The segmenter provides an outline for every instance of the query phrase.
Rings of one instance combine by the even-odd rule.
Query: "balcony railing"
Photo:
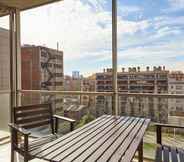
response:
[[[19,90],[19,104],[25,105],[30,104],[36,103],[51,102],[53,106],[55,113],[67,116],[73,118],[77,120],[77,127],[81,126],[86,118],[89,118],[86,120],[92,120],[95,118],[104,114],[112,114],[113,112],[112,108],[113,96],[113,92],[98,92],[64,91],[57,91],[35,90]],[[119,92],[118,95],[119,95],[118,100],[119,115],[134,116],[144,117],[152,119],[152,122],[171,123],[171,124],[182,125],[184,124],[184,94],[165,94],[143,93],[129,93]],[[0,118],[0,129],[8,130],[7,125],[9,121],[9,107],[10,91],[1,91],[0,94],[1,111]],[[145,157],[150,159],[154,159],[154,152],[156,144],[155,129],[151,125],[144,138]],[[183,136],[184,132],[178,128],[173,130],[165,130],[163,141],[164,142],[171,145],[183,147],[184,145]],[[67,133],[69,130],[69,125],[66,123],[62,123],[62,131]]]
[[[119,92],[118,95],[119,96],[118,101],[119,115],[126,115],[135,116],[148,117],[152,119],[152,121],[165,123],[169,122],[169,116],[173,116],[173,113],[177,116],[183,117],[182,116],[184,113],[184,94],[165,94],[143,93],[129,93]],[[55,98],[50,96],[59,96],[64,99],[68,96],[71,98],[75,96],[78,104],[85,105],[92,105],[92,103],[96,110],[97,111],[101,111],[98,109],[104,109],[105,114],[106,113],[113,113],[112,106],[112,102],[113,92],[92,92],[72,91],[58,91],[36,90],[19,90],[19,93],[22,94],[22,103],[26,104],[31,103],[32,103],[31,97],[26,101],[25,101],[26,97],[31,96],[39,101],[34,101],[36,102],[47,102],[47,99]],[[103,115],[100,113],[96,116]],[[58,101],[60,99],[56,97]],[[175,112],[173,111],[177,111],[177,113],[174,113]],[[47,96],[48,97],[43,97],[43,96]],[[25,102],[29,101],[28,103]]]
[[[170,119],[175,117],[178,122],[177,124],[182,124],[182,118],[184,118],[184,94],[165,94],[143,93],[134,93],[118,92],[118,103],[119,115],[125,115],[147,117],[152,119],[152,121],[158,122],[162,122],[166,123],[171,121]],[[19,105],[33,104],[32,103],[52,102],[54,101],[56,105],[61,105],[66,103],[69,104],[71,103],[80,105],[93,106],[96,112],[95,116],[99,116],[105,113],[113,113],[112,107],[113,97],[113,92],[93,92],[71,91],[58,91],[36,90],[19,90]],[[10,91],[6,91],[0,91],[1,99],[1,110],[2,108],[4,113],[6,111],[7,115],[4,115],[8,118],[9,113]],[[1,126],[2,129],[6,126]],[[6,124],[8,121],[6,119]],[[3,119],[3,116],[0,118]]]
[[[39,101],[37,100],[36,102],[53,102],[53,107],[55,108],[55,112],[69,117],[74,118],[78,121],[78,126],[80,126],[84,118],[89,115],[91,119],[95,118],[104,114],[111,114],[115,111],[112,110],[113,98],[113,92],[85,92],[77,91],[79,92],[67,91],[56,91],[34,90],[18,90],[22,97],[22,100],[27,101],[32,97],[32,99],[38,99],[38,96],[42,96]],[[118,92],[118,103],[119,115],[134,116],[150,118],[152,122],[169,123],[179,125],[184,125],[184,94],[165,94],[143,93],[128,93]],[[144,139],[145,157],[150,159],[154,159],[154,153],[156,144],[155,129],[151,125]],[[171,145],[183,147],[184,145],[183,136],[184,132],[180,129],[176,129],[172,130],[165,130],[163,141],[164,142]],[[177,108],[177,105],[180,105],[180,109]],[[58,102],[54,102],[55,98]],[[180,112],[179,114],[173,112]],[[64,123],[65,129],[67,127]]]

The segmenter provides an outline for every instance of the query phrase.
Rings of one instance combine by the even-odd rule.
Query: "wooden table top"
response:
[[[118,161],[125,162],[130,162],[133,158],[143,138],[145,132],[150,122],[150,119],[132,117],[103,115],[95,120],[78,129],[75,130],[57,139],[29,152],[30,155],[36,158],[57,162],[72,162],[70,161],[79,162],[83,162],[81,161],[90,162],[96,161],[101,162],[120,162]]]

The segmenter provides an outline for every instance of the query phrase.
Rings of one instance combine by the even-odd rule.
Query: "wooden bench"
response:
[[[24,162],[28,162],[27,161],[32,159],[33,158],[29,156],[28,152],[33,149],[38,148],[45,144],[54,140],[57,139],[58,124],[58,120],[63,120],[68,122],[71,123],[71,132],[73,129],[75,120],[60,116],[56,115],[53,115],[52,110],[51,104],[39,104],[37,105],[33,105],[14,107],[13,109],[14,119],[14,123],[9,124],[11,132],[11,162],[14,162],[14,153],[15,151],[22,155],[24,158]],[[45,136],[41,138],[37,138],[37,139],[30,142],[29,137],[31,136],[31,132],[29,129],[37,128],[44,126],[50,126],[50,135]]]
[[[183,126],[178,126],[166,124],[159,124],[157,123],[155,124],[156,126],[157,142],[158,146],[156,151],[156,155],[155,160],[157,162],[184,162],[184,149],[179,148],[170,146],[162,145],[162,129],[163,127],[172,128],[184,128]]]

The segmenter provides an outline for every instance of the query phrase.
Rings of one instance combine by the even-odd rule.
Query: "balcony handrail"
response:
[[[49,90],[51,91],[45,90],[18,90],[19,93],[38,93],[49,94],[53,94],[70,95],[81,95],[98,96],[102,95],[107,96],[113,96],[113,92],[93,92],[89,91],[91,92],[85,91],[55,91]],[[120,96],[124,96],[135,97],[135,96],[140,97],[152,97],[169,98],[180,98],[184,99],[184,94],[170,94],[162,93],[164,94],[152,93],[128,93],[118,92],[119,97]]]
[[[184,94],[175,94],[161,93],[163,94],[159,93],[125,93],[119,92],[119,94],[118,92],[119,96],[123,96],[136,97],[134,96],[139,97],[152,97],[167,98],[180,98],[184,99]]]
[[[50,94],[54,94],[69,95],[87,95],[96,96],[100,95],[111,96],[113,95],[113,92],[96,92],[80,91],[56,91],[48,90],[50,91],[46,90],[18,90],[19,93],[37,93]]]
[[[10,93],[10,90],[0,90],[0,94],[6,94]]]

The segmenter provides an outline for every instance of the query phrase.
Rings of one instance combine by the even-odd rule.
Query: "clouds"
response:
[[[184,0],[168,0],[168,3],[169,7],[165,9],[163,9],[163,12],[167,13],[172,12],[176,12],[181,10],[184,9]]]
[[[183,55],[184,48],[183,43],[184,45],[184,40],[180,41],[182,42],[176,42],[178,43],[172,42],[168,43],[156,44],[144,46],[139,46],[132,48],[128,48],[124,50],[119,51],[119,62],[123,63],[120,65],[119,63],[119,67],[140,66],[141,68],[145,68],[147,66],[166,66],[167,69],[174,70],[184,70],[182,69],[183,65],[183,61],[181,58],[184,58]],[[177,60],[178,55],[182,57],[179,59]]]
[[[86,56],[84,52],[88,53],[96,51],[100,49],[100,47],[104,48],[106,41],[108,44],[108,38],[110,41],[110,30],[109,32],[111,19],[110,13],[101,11],[97,12],[93,12],[91,9],[91,5],[85,4],[80,1],[68,0],[54,5],[50,8],[45,8],[37,12],[38,14],[31,16],[34,11],[30,13],[30,12],[23,14],[23,21],[26,22],[28,18],[34,23],[35,21],[42,26],[33,27],[30,32],[34,32],[38,33],[38,39],[32,39],[33,43],[37,41],[36,43],[41,43],[44,41],[48,46],[54,47],[54,42],[55,44],[57,40],[61,43],[65,53],[66,59],[70,59],[77,58]],[[23,42],[29,42],[32,34],[27,32],[28,26],[29,24],[24,23],[22,27],[23,32],[25,36]],[[102,23],[106,26],[103,28],[98,24]],[[49,10],[51,15],[47,16],[47,15]]]
[[[118,14],[124,17],[126,17],[130,15],[136,14],[140,15],[137,17],[139,17],[143,14],[140,14],[144,11],[143,10],[141,7],[137,6],[129,5],[130,6],[126,5],[122,5],[124,6],[118,6]]]
[[[184,0],[169,0],[170,6],[176,9],[179,9],[184,8]]]
[[[103,10],[105,5],[108,5],[106,4],[110,2],[107,0],[102,0],[104,1],[100,0],[89,0],[85,1],[87,0],[82,0],[82,2],[87,4],[91,6],[90,7],[94,10],[93,11],[99,12],[97,11],[102,11]]]
[[[22,25],[23,35],[23,42],[27,43],[31,42],[35,44],[45,44],[55,48],[56,41],[60,42],[64,50],[66,59],[80,59],[84,57],[88,57],[94,55],[95,58],[97,53],[104,60],[104,51],[108,51],[109,55],[111,52],[111,18],[111,11],[103,9],[105,3],[100,3],[101,1],[88,1],[88,3],[83,3],[82,1],[69,0],[38,10],[34,11],[29,11],[23,14],[22,15],[22,20],[24,23]],[[141,21],[135,22],[124,20],[119,16],[118,21],[119,35],[128,34],[132,34],[139,31],[144,30],[148,25],[146,21]],[[31,25],[25,22],[29,22],[36,24],[41,24],[38,26],[33,26],[30,31],[29,26]],[[96,11],[92,10],[95,7],[99,9]],[[34,38],[37,37],[37,39]]]
[[[64,52],[65,66],[65,73],[68,73],[77,68],[83,72],[88,73],[88,71],[93,72],[99,71],[105,67],[111,67],[112,26],[111,22],[112,18],[111,11],[111,1],[107,0],[67,0],[47,6],[27,11],[22,13],[22,22],[21,26],[22,30],[22,42],[27,44],[44,45],[55,49],[59,41],[60,47]],[[120,66],[140,65],[167,65],[173,68],[175,64],[178,68],[182,65],[181,61],[174,59],[179,56],[183,56],[183,51],[184,38],[182,38],[184,31],[184,15],[160,14],[159,13],[155,16],[148,14],[156,12],[151,7],[145,9],[143,5],[138,5],[132,3],[128,4],[128,0],[126,5],[119,4],[118,9],[118,61]],[[183,7],[184,0],[168,0],[168,5],[169,9],[179,9]],[[131,19],[131,15],[141,16],[141,18]],[[163,10],[167,7],[163,6]]]

